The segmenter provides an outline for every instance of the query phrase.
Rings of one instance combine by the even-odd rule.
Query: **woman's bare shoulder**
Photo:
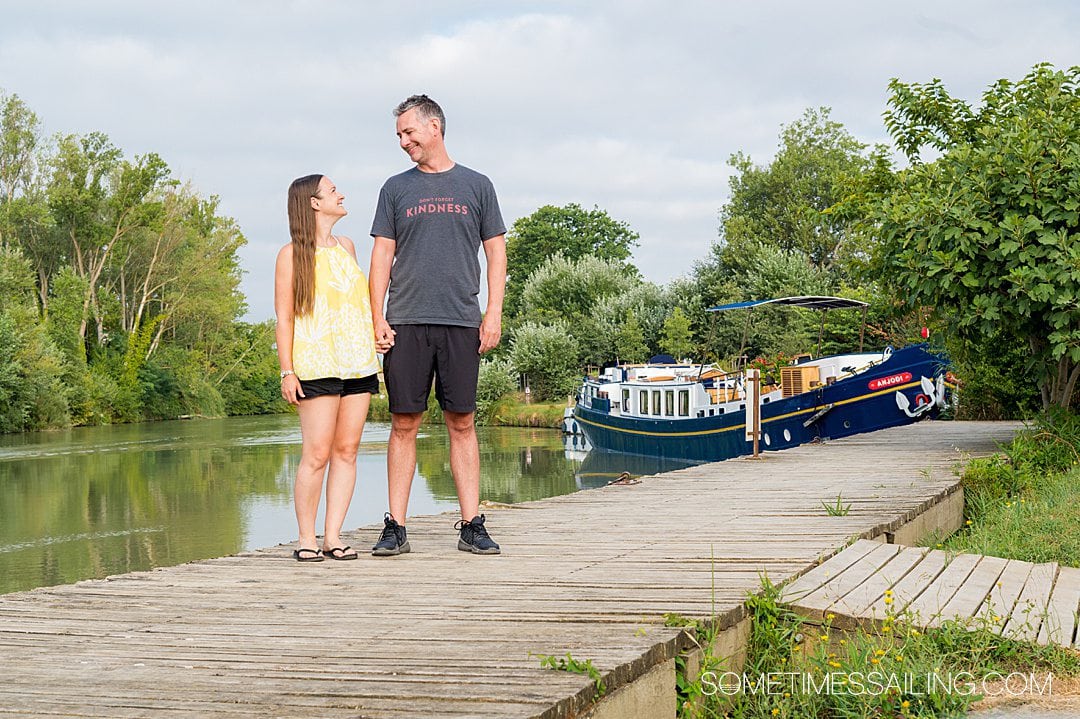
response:
[[[335,237],[344,248],[352,255],[356,258],[356,253],[355,246],[353,242],[349,237],[341,235],[336,235]]]

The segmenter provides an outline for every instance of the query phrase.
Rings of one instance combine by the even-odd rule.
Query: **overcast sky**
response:
[[[717,212],[728,196],[729,156],[741,150],[761,164],[771,160],[782,124],[793,122],[808,107],[826,106],[858,138],[869,143],[887,140],[881,120],[889,78],[921,83],[939,77],[951,92],[974,100],[998,77],[1020,78],[1038,61],[1065,67],[1079,63],[1080,4],[1069,2],[742,2],[700,1],[486,2],[203,1],[163,2],[108,0],[0,3],[0,89],[19,96],[43,119],[47,133],[104,131],[128,156],[154,151],[202,193],[220,195],[223,213],[236,218],[249,243],[241,252],[250,320],[271,318],[273,258],[288,238],[284,197],[292,178],[314,172],[327,173],[344,193],[350,214],[336,228],[355,239],[365,271],[374,203],[384,178],[408,168],[408,158],[397,146],[391,109],[405,96],[424,91],[442,104],[447,116],[447,144],[453,159],[489,175],[498,190],[507,225],[545,204],[598,205],[642,235],[633,259],[648,279],[663,283],[688,272],[716,238]]]

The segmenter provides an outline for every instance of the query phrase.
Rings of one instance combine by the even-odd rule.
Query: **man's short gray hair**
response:
[[[439,121],[440,129],[442,136],[445,137],[445,116],[442,109],[439,104],[425,94],[412,95],[398,105],[393,112],[394,117],[398,117],[412,109],[417,109],[417,113],[420,119],[427,120],[434,118]]]

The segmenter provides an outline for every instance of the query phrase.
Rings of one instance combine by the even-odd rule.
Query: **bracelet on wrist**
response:
[[[295,377],[295,372],[292,370],[282,370],[280,373],[280,379],[283,381],[286,377],[290,375],[294,375]]]

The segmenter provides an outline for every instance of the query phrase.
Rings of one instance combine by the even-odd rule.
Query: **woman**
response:
[[[348,213],[343,206],[344,197],[325,175],[310,175],[296,179],[289,188],[288,213],[291,241],[278,253],[275,276],[276,335],[281,374],[282,398],[298,407],[302,436],[302,455],[293,490],[300,542],[292,554],[297,561],[356,560],[357,552],[341,542],[340,532],[353,494],[358,447],[372,394],[378,392],[378,372],[367,280],[357,263],[354,245],[348,238],[331,234],[334,224]],[[317,542],[315,523],[325,473],[326,479],[325,525],[322,548]]]

